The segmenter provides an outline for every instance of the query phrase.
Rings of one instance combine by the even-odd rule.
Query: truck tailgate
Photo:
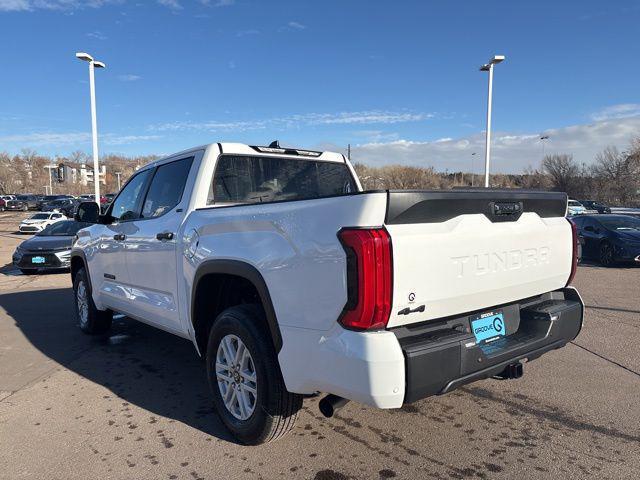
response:
[[[572,228],[565,218],[567,199],[564,193],[509,190],[453,191],[420,191],[389,192],[385,225],[391,237],[393,252],[393,304],[388,327],[392,327],[487,309],[564,287],[570,275],[572,263]]]

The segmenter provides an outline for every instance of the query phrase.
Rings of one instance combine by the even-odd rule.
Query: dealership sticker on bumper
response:
[[[490,312],[479,315],[476,319],[471,319],[471,324],[472,330],[478,343],[496,337],[505,335],[505,326],[502,312]]]

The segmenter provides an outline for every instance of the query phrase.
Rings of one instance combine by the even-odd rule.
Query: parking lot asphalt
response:
[[[118,319],[108,337],[92,338],[82,334],[74,322],[69,273],[23,276],[10,265],[11,252],[24,237],[15,233],[21,214],[0,214],[0,316],[0,479],[168,479],[295,478],[325,480],[411,478],[583,478],[640,479],[640,268],[580,266],[575,283],[588,306],[583,330],[575,342],[526,365],[523,379],[505,381],[489,380],[469,385],[444,396],[426,399],[397,410],[383,411],[351,402],[332,419],[322,418],[315,399],[306,400],[295,430],[280,441],[258,447],[243,447],[233,442],[212,409],[204,369],[189,342],[128,319]]]

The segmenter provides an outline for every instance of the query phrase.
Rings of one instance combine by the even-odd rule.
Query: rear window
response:
[[[242,204],[263,203],[288,200],[301,200],[348,194],[356,191],[354,180],[346,164],[342,163],[286,158],[223,155],[218,160],[207,204]]]

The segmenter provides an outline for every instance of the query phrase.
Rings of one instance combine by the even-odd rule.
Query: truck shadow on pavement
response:
[[[82,333],[76,323],[71,289],[46,289],[0,294],[0,305],[14,321],[31,344],[45,355],[67,369],[107,388],[124,401],[157,415],[180,421],[209,435],[231,442],[235,442],[216,414],[212,404],[203,361],[198,358],[193,346],[190,342],[141,323],[124,318],[115,319],[110,334],[99,337],[91,337]]]

